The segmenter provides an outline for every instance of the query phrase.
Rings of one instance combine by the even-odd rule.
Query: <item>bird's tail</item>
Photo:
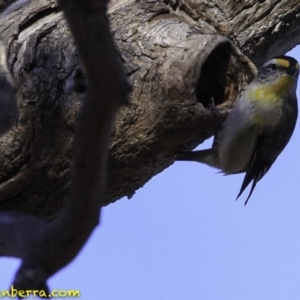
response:
[[[212,149],[204,149],[206,150],[192,151],[187,151],[179,152],[175,158],[175,160],[180,161],[193,161],[206,164],[212,167],[214,167],[220,169],[220,165],[217,153]]]

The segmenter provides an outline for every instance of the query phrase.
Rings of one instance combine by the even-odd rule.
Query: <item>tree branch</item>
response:
[[[152,1],[115,0],[109,15],[110,24],[130,81],[134,86],[130,107],[123,108],[118,116],[111,140],[109,172],[107,180],[106,205],[126,196],[131,198],[137,189],[145,185],[149,179],[173,163],[177,151],[190,149],[209,137],[213,132],[213,117],[205,106],[212,95],[216,100],[216,104],[228,109],[254,75],[244,56],[229,49],[228,44],[233,44],[232,49],[239,48],[250,56],[258,65],[272,56],[281,54],[300,41],[300,36],[294,33],[300,28],[299,0],[250,1],[244,2],[216,0],[210,1],[171,1],[168,6],[164,0]],[[54,216],[61,208],[70,177],[69,173],[71,146],[74,135],[74,126],[77,122],[77,114],[85,93],[85,81],[73,42],[61,13],[54,0],[31,1],[22,8],[4,16],[0,22],[0,32],[8,47],[10,66],[19,87],[18,100],[21,104],[19,127],[6,139],[0,140],[0,205],[3,210],[16,210],[42,215],[47,218]],[[221,113],[225,117],[227,111],[222,109]],[[275,27],[278,22],[285,25]]]
[[[107,1],[92,0],[88,1],[76,0],[61,0],[60,4],[63,9],[70,26],[82,60],[88,81],[88,90],[81,110],[75,137],[75,152],[72,171],[70,192],[63,209],[56,219],[49,223],[34,217],[16,214],[0,213],[0,255],[14,256],[22,259],[22,263],[17,273],[13,284],[16,289],[41,289],[48,292],[46,281],[49,277],[69,263],[78,253],[99,221],[100,208],[103,203],[103,189],[105,180],[109,139],[111,128],[114,122],[116,113],[121,106],[126,103],[130,87],[126,81],[122,67],[118,59],[116,50],[110,33],[106,15],[106,7]]]

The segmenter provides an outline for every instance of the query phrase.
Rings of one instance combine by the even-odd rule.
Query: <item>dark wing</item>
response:
[[[249,194],[245,202],[245,206],[246,205],[251,196],[256,184],[268,171],[272,165],[275,161],[277,157],[270,159],[266,160],[261,157],[260,152],[261,149],[263,144],[264,139],[264,135],[263,135],[258,138],[257,143],[257,144],[253,153],[245,176],[239,193],[236,199],[238,199],[243,192],[250,183],[252,181],[253,181],[251,189]]]

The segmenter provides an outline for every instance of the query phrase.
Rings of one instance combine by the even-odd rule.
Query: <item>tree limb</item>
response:
[[[99,221],[100,209],[103,203],[103,190],[105,179],[110,131],[119,108],[126,103],[130,88],[126,81],[122,67],[118,59],[116,50],[111,37],[106,16],[106,1],[83,1],[61,0],[60,2],[72,31],[87,75],[88,89],[80,114],[74,143],[75,151],[71,179],[70,192],[64,207],[56,219],[49,223],[34,217],[10,213],[0,213],[0,254],[22,258],[22,263],[17,273],[13,285],[17,290],[40,289],[48,292],[46,281],[49,277],[73,260],[84,244]]]
[[[170,1],[164,0],[144,0],[140,1],[122,0],[111,4],[109,20],[128,78],[134,87],[131,97],[131,105],[122,109],[118,115],[111,139],[107,190],[105,204],[111,203],[125,196],[130,197],[149,180],[174,162],[174,157],[178,151],[191,149],[213,134],[213,117],[207,105],[210,96],[214,97],[223,117],[253,76],[255,68],[242,53],[246,53],[258,66],[273,55],[280,55],[300,42],[300,37],[296,32],[300,30],[300,3],[296,0],[245,1],[223,0]],[[85,78],[69,32],[61,13],[54,0],[29,1],[28,5],[1,18],[0,31],[8,47],[10,67],[19,88],[20,118],[18,129],[0,141],[0,179],[0,207],[4,210],[19,210],[52,218],[61,208],[70,178],[69,172],[74,130],[79,109],[86,89]]]

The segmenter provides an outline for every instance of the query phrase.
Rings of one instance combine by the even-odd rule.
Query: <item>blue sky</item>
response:
[[[243,206],[249,189],[235,202],[244,175],[223,176],[214,169],[197,163],[177,162],[153,179],[137,192],[131,200],[123,199],[105,208],[102,214],[102,224],[95,231],[89,241],[75,261],[49,280],[50,289],[80,289],[82,299],[123,300],[197,300],[201,299],[210,300],[265,300],[300,299],[300,191],[299,174],[300,129],[298,124],[291,141],[267,174],[258,184],[247,206]],[[15,259],[0,258],[0,291],[9,287],[19,262]],[[288,53],[300,62],[300,48]],[[210,147],[211,140],[200,145],[201,149]]]

